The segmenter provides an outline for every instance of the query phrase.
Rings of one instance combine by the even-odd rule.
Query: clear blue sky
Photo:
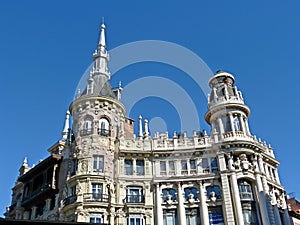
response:
[[[210,4],[205,1],[109,1],[56,1],[13,0],[0,2],[0,82],[2,95],[0,116],[2,125],[0,130],[2,161],[0,165],[0,215],[4,212],[6,206],[10,205],[11,188],[16,180],[22,160],[26,155],[31,166],[47,156],[47,149],[59,139],[63,124],[65,112],[72,100],[78,82],[85,70],[91,63],[91,55],[96,47],[101,19],[104,15],[107,28],[107,44],[109,50],[127,42],[142,40],[162,40],[176,43],[189,49],[201,57],[214,72],[219,69],[230,71],[236,76],[236,84],[243,93],[246,102],[251,109],[250,126],[252,133],[265,140],[274,147],[277,159],[281,162],[279,169],[281,180],[288,193],[293,192],[300,198],[300,180],[298,174],[300,151],[299,145],[300,109],[299,82],[300,26],[299,1],[214,1]],[[182,85],[188,90],[195,88],[185,75],[171,68],[160,65],[149,65],[145,63],[125,69],[117,78],[127,83],[145,74],[145,70],[151,74],[159,74],[167,77],[176,76],[174,80]],[[163,99],[143,99],[131,112],[135,120],[139,113],[151,116],[152,103],[163,106]],[[202,118],[206,110],[205,97],[201,96],[202,112]],[[203,123],[202,128],[208,128]]]

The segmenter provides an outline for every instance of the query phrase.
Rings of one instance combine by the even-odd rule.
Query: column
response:
[[[46,212],[50,211],[51,201],[51,199],[49,198],[47,199],[46,200]]]
[[[240,115],[238,116],[241,128],[241,129],[246,136],[247,132],[245,126],[244,120],[242,115]]]
[[[220,169],[221,174],[222,193],[223,199],[223,203],[222,208],[223,208],[225,224],[230,225],[235,225],[235,221],[233,209],[233,205],[232,205],[230,188],[228,179],[226,163],[224,154],[219,154],[217,158]],[[231,155],[228,155],[229,159],[228,160],[228,167],[229,171],[234,169],[233,164],[233,160]]]
[[[283,225],[291,225],[290,218],[287,207],[287,204],[286,203],[284,194],[282,193],[280,197],[280,199],[282,202],[282,209],[284,210],[283,221]]]
[[[238,185],[236,176],[235,172],[232,172],[231,175],[230,180],[231,188],[233,199],[235,213],[236,223],[238,225],[244,225],[244,222],[242,209],[241,202]]]
[[[179,223],[177,224],[182,225],[186,225],[186,217],[184,203],[184,199],[183,194],[182,187],[179,181],[177,184],[178,188],[177,193],[178,191],[177,197],[178,195],[178,207]]]
[[[36,212],[37,208],[38,207],[34,206],[32,208],[31,214],[31,218],[29,219],[34,220],[36,216]]]
[[[234,119],[232,113],[229,113],[230,124],[233,135],[235,135],[235,133],[234,122],[233,124]]]
[[[111,206],[110,211],[109,224],[115,224],[115,209],[116,208],[112,207]]]
[[[251,136],[251,133],[250,132],[248,123],[247,118],[244,118],[245,128],[246,126],[246,131],[249,136]]]
[[[224,132],[224,127],[222,121],[223,120],[219,117],[218,119],[219,127],[220,130],[219,131],[218,130],[219,134],[223,134]]]
[[[199,183],[199,193],[200,205],[201,203],[200,208],[200,213],[201,221],[201,225],[209,225],[209,221],[208,208],[207,206],[205,193],[204,188],[201,180]]]
[[[155,196],[156,198],[156,223],[157,221],[156,225],[163,225],[163,217],[162,200],[162,195],[159,184],[158,183],[154,185],[156,185],[156,194],[155,192],[156,196]]]
[[[133,168],[132,166],[133,174],[134,175],[136,175],[136,160],[134,157],[132,160],[132,164]]]
[[[259,169],[262,175],[261,176],[262,184],[264,192],[265,200],[268,214],[269,218],[269,221],[271,224],[275,222],[275,219],[272,206],[271,203],[269,193],[269,189],[265,174],[265,169],[261,155],[257,155],[258,161],[258,163]]]

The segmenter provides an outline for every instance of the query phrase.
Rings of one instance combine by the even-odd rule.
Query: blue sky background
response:
[[[298,174],[300,150],[299,148],[300,106],[299,82],[300,26],[299,1],[209,1],[128,1],[56,1],[13,0],[0,2],[0,61],[1,109],[0,113],[1,123],[0,131],[2,160],[0,167],[0,215],[5,211],[5,207],[10,205],[11,188],[16,180],[19,168],[26,155],[31,166],[48,155],[47,149],[59,139],[66,111],[73,98],[77,84],[85,70],[92,61],[92,53],[96,47],[101,19],[104,15],[107,28],[107,44],[110,49],[129,42],[143,40],[162,40],[176,43],[189,49],[201,57],[214,72],[220,69],[232,72],[236,78],[236,84],[242,91],[247,104],[251,109],[250,124],[251,132],[274,146],[277,159],[281,162],[279,169],[281,180],[288,193],[293,192],[300,198],[300,180]],[[206,98],[192,81],[182,72],[172,67],[155,63],[143,63],[123,69],[112,81],[115,86],[121,79],[124,85],[140,77],[154,74],[166,77],[181,85],[191,96],[198,108],[201,119],[201,128],[210,129],[204,123],[203,116],[207,109]],[[160,109],[170,113],[170,118],[177,118],[176,109],[162,99],[154,98],[145,98],[132,109],[130,116],[137,120],[137,115],[142,114],[146,117],[163,116]],[[171,133],[177,127],[168,127]]]

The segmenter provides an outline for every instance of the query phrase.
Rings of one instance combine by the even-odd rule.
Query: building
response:
[[[192,137],[188,137],[186,133],[162,133],[149,136],[148,121],[138,117],[138,131],[136,136],[134,130],[134,120],[126,117],[126,110],[121,101],[121,86],[113,89],[109,83],[110,75],[107,65],[109,58],[106,48],[104,23],[102,24],[99,43],[93,56],[94,64],[85,90],[76,97],[69,107],[61,140],[49,149],[50,156],[33,168],[29,168],[25,160],[20,169],[20,175],[13,189],[12,203],[5,215],[7,219],[20,219],[86,222],[122,225],[204,225],[215,224],[242,225],[246,224],[273,225],[290,225],[285,195],[285,191],[280,182],[277,169],[279,161],[275,159],[272,147],[251,134],[248,124],[250,111],[235,83],[234,75],[220,70],[208,81],[212,91],[208,99],[208,110],[205,116],[206,121],[211,127],[210,136],[206,131],[194,133]],[[69,127],[69,115],[72,115],[72,131]]]
[[[287,203],[289,212],[292,222],[292,224],[296,225],[300,225],[300,202],[298,201],[293,197],[294,198],[291,198],[287,199]]]

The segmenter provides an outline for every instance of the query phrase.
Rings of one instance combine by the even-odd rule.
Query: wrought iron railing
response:
[[[95,193],[87,193],[83,194],[83,201],[86,202],[108,202],[109,196],[107,194]]]
[[[126,195],[126,203],[144,203],[145,201],[144,196],[142,195]]]

